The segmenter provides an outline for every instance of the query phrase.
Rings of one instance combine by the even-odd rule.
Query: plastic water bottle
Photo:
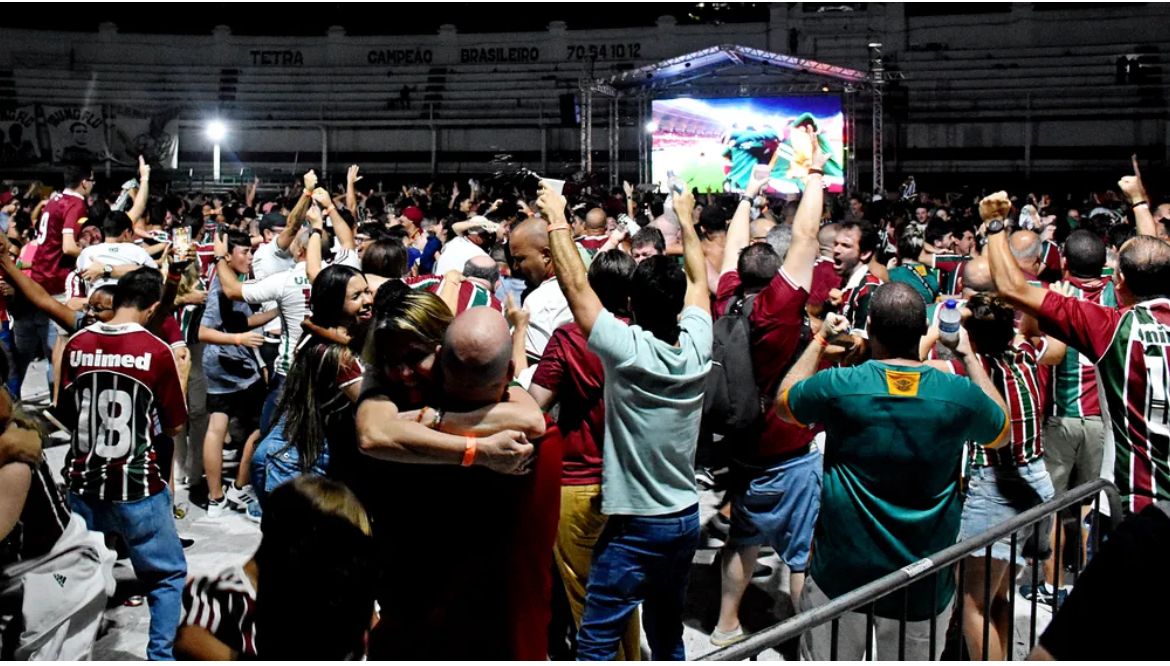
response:
[[[959,337],[959,331],[961,324],[961,313],[959,309],[958,304],[955,299],[948,299],[939,313],[939,320],[940,340],[945,345],[953,347],[958,343]]]

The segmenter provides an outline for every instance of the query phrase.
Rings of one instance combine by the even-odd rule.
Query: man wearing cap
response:
[[[434,268],[436,255],[442,245],[438,238],[428,233],[421,227],[425,216],[420,208],[412,205],[405,208],[399,219],[407,234],[406,242],[408,250],[412,250],[411,264],[414,256],[418,252],[419,274],[429,274]]]

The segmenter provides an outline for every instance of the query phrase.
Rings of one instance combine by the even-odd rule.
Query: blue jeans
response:
[[[170,490],[165,491],[147,498],[130,502],[118,502],[88,499],[74,493],[70,497],[72,509],[84,518],[89,530],[119,535],[126,543],[133,568],[138,579],[149,587],[148,603],[151,617],[147,653],[148,660],[173,660],[173,642],[178,629],[182,610],[182,594],[187,572],[185,556],[175,527]]]
[[[262,435],[267,435],[272,424],[271,422],[281,390],[285,381],[285,376],[274,372],[272,381],[270,382],[269,391],[262,406],[260,421],[260,430]]]
[[[46,378],[51,391],[53,385],[52,352],[57,335],[57,327],[44,312],[39,310],[15,320],[13,329],[16,370],[22,385],[28,368],[38,355],[43,355],[47,362]],[[20,389],[19,384],[13,395],[14,399],[20,399]]]
[[[3,378],[6,387],[14,400],[19,400],[22,377],[17,371],[14,336],[9,322],[0,323],[0,347],[8,362],[9,374],[7,378]]]
[[[685,660],[682,617],[689,571],[698,544],[700,532],[698,507],[694,506],[677,513],[658,517],[610,516],[595,549],[586,592],[586,600],[578,636],[577,659],[585,661],[614,660],[619,643],[627,630],[631,613],[644,602],[643,621],[653,660]]]
[[[969,478],[967,492],[963,507],[959,539],[963,540],[979,535],[1052,498],[1055,493],[1044,459],[1039,459],[1025,465],[997,467],[972,467],[968,473]],[[1035,529],[1029,528],[1018,533],[1017,564],[1025,565],[1025,558],[1046,559],[1051,555],[1050,535],[1052,515],[1044,518]],[[1007,561],[1011,559],[1010,540],[1010,536],[1001,539],[992,546],[992,559]]]

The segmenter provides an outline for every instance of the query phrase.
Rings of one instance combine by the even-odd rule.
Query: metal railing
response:
[[[1101,531],[1098,523],[1101,490],[1107,492],[1113,521],[1118,521],[1120,503],[1114,485],[1102,478],[1077,487],[1034,507],[982,534],[967,539],[832,600],[827,604],[797,615],[752,635],[740,642],[698,658],[703,661],[753,660],[762,652],[802,636],[807,630],[832,622],[831,660],[837,660],[839,620],[846,613],[867,606],[866,660],[873,658],[874,603],[879,599],[936,575],[953,575],[949,568],[958,563],[958,583],[955,594],[958,616],[962,620],[966,558],[985,550],[985,567],[990,567],[992,544],[1010,535],[1009,605],[1011,616],[1005,647],[1005,659],[1012,660],[1014,646],[1017,561],[1020,532],[1039,524],[1050,515],[1058,515],[1062,510],[1081,506],[1084,501],[1093,498],[1093,523],[1091,532],[1095,541],[1094,552],[1100,547]],[[1038,595],[1033,593],[1031,603],[1029,650],[1036,645]],[[1062,530],[1058,524],[1053,555],[1057,574],[1061,574]],[[899,629],[899,659],[905,659],[906,618],[904,609]],[[987,660],[987,649],[990,626],[990,612],[984,612],[982,660]],[[929,639],[931,659],[937,654],[937,631],[932,620]],[[984,609],[990,609],[991,593],[990,576],[985,576]],[[1040,581],[1040,561],[1032,564],[1032,588],[1036,589]],[[1079,539],[1076,545],[1076,572],[1083,566]],[[1058,596],[1053,611],[1060,607]]]

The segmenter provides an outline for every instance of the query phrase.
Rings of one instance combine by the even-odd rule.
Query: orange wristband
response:
[[[477,439],[473,436],[466,436],[466,446],[461,465],[465,467],[470,467],[474,462],[477,451]]]
[[[822,336],[818,334],[814,337],[818,341],[822,348],[827,348],[830,344],[827,339]]]

